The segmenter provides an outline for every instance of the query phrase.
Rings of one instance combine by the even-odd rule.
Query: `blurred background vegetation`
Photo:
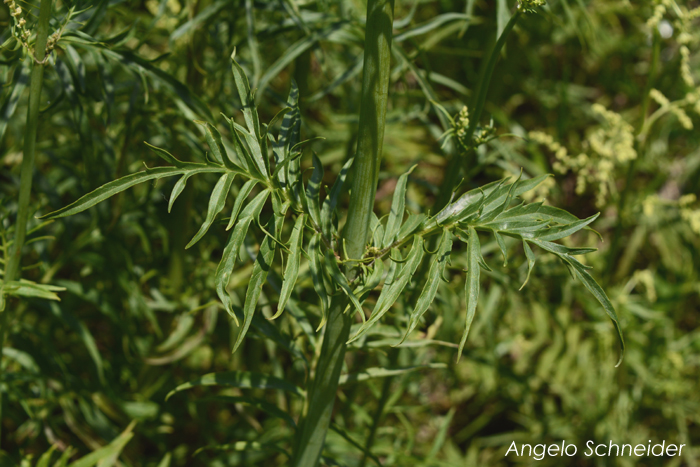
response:
[[[681,458],[545,458],[540,465],[700,465],[700,205],[695,195],[700,193],[700,70],[699,1],[555,0],[519,21],[494,72],[485,109],[500,137],[481,147],[465,169],[464,187],[472,188],[509,175],[554,173],[534,196],[583,217],[602,212],[594,226],[603,236],[584,230],[570,242],[600,248],[586,258],[618,311],[628,349],[619,369],[614,329],[597,302],[575,283],[562,264],[543,255],[525,289],[518,291],[528,271],[522,249],[511,249],[513,268],[501,268],[499,247],[493,241],[481,247],[493,270],[484,278],[478,311],[462,360],[455,364],[455,350],[465,319],[463,264],[454,261],[421,329],[421,345],[392,348],[421,287],[406,292],[371,337],[347,356],[348,373],[359,368],[446,364],[445,369],[429,369],[342,385],[326,455],[345,467],[357,466],[380,399],[386,405],[369,462],[398,466],[508,465],[535,461],[503,457],[510,443],[570,442],[582,446],[589,440],[647,444],[647,440],[688,445]],[[43,226],[36,218],[23,259],[23,278],[64,286],[60,302],[10,299],[13,310],[3,355],[2,465],[31,465],[53,445],[77,458],[110,443],[126,429],[133,434],[116,464],[132,466],[235,465],[285,465],[286,457],[268,446],[288,446],[293,424],[278,408],[299,415],[300,398],[263,390],[204,388],[164,398],[177,385],[210,372],[230,369],[260,371],[303,383],[320,334],[314,332],[320,314],[308,271],[290,300],[289,311],[271,325],[261,318],[237,353],[230,352],[238,330],[217,301],[212,278],[227,237],[221,224],[190,250],[183,248],[202,222],[213,177],[192,179],[169,215],[166,208],[174,180],[141,185],[84,213]],[[43,214],[63,206],[105,182],[161,162],[143,141],[165,148],[183,160],[201,161],[207,149],[198,120],[213,122],[225,132],[223,117],[240,109],[228,58],[234,48],[256,91],[262,121],[269,121],[284,104],[292,77],[300,84],[303,138],[324,137],[311,145],[329,172],[337,173],[354,149],[361,77],[365,6],[361,0],[89,0],[55,2],[51,28],[63,32],[45,74],[31,213]],[[511,0],[409,0],[396,3],[390,100],[376,213],[387,213],[398,175],[418,163],[410,179],[407,206],[413,213],[429,210],[437,197],[448,155],[459,150],[454,140],[444,141],[445,121],[437,102],[453,116],[468,104],[486,55],[515,7]],[[28,59],[20,47],[0,50],[0,230],[4,247],[13,236],[27,101]],[[228,289],[239,306],[253,265],[250,261],[232,276]],[[281,270],[264,289],[262,314],[273,316]],[[0,7],[0,44],[10,38],[11,11],[7,2]],[[28,23],[38,15],[38,1],[16,1]]]

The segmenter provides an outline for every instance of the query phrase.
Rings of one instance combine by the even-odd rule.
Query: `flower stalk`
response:
[[[494,69],[497,61],[510,33],[520,17],[527,9],[528,5],[522,6],[520,5],[505,26],[490,54],[486,65],[480,77],[472,107],[469,117],[469,125],[463,140],[471,142],[482,113]],[[449,203],[452,193],[458,182],[463,164],[463,154],[458,152],[449,159],[445,175],[445,180],[441,186],[435,208],[436,211],[441,209]],[[472,161],[475,148],[472,144],[465,157]]]

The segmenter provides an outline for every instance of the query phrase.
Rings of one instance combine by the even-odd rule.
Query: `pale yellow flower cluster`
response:
[[[466,136],[467,131],[470,122],[469,118],[469,114],[467,106],[463,106],[458,115],[455,124],[455,133],[458,138],[462,141]]]
[[[687,194],[682,196],[677,200],[662,200],[657,194],[653,194],[646,197],[642,203],[642,212],[645,217],[651,218],[656,215],[656,207],[663,204],[666,212],[669,207],[677,208],[682,220],[684,220],[695,234],[700,235],[700,208],[693,207],[697,200],[696,194]]]
[[[679,46],[680,62],[680,73],[683,80],[686,85],[691,88],[695,88],[695,82],[692,76],[690,64],[690,44],[699,42],[700,36],[697,34],[698,28],[691,23],[700,17],[700,6],[688,11],[687,6],[678,4],[673,0],[662,0],[655,6],[653,15],[647,20],[646,25],[652,30],[657,29],[667,13],[673,13],[675,17],[672,31],[677,31],[676,39]]]
[[[534,8],[544,6],[547,2],[544,0],[521,0],[518,4],[518,8],[526,12],[533,12]]]
[[[591,132],[583,142],[583,147],[586,152],[582,152],[575,156],[569,154],[566,148],[554,140],[551,136],[541,132],[530,132],[528,136],[531,140],[548,148],[555,156],[556,160],[553,165],[555,171],[562,174],[571,171],[577,173],[576,193],[580,195],[584,193],[588,185],[596,185],[596,205],[603,206],[614,184],[614,172],[616,167],[627,163],[637,157],[637,153],[634,147],[634,128],[618,114],[599,104],[593,104],[592,112],[602,120],[602,124]]]
[[[21,7],[16,4],[15,0],[4,0],[4,3],[8,4],[9,11],[12,18],[18,31],[14,31],[16,36],[25,47],[29,47],[27,45],[30,35],[30,32],[26,25],[27,24],[25,18],[22,17],[22,11]]]
[[[651,29],[657,28],[659,24],[663,17],[666,12],[666,3],[670,2],[663,2],[656,5],[654,11],[653,15],[647,21],[647,26]]]
[[[659,104],[660,108],[655,114],[659,116],[664,113],[669,112],[675,115],[679,121],[680,124],[687,130],[693,130],[693,125],[692,121],[683,108],[685,106],[690,105],[694,105],[693,110],[700,115],[700,89],[697,89],[687,94],[685,98],[672,102],[656,89],[651,89],[649,94],[651,98]]]

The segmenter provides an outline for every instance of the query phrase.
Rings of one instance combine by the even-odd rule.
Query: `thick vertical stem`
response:
[[[374,203],[378,178],[378,173],[382,150],[390,74],[391,47],[394,0],[368,0],[367,13],[363,81],[360,111],[357,148],[354,165],[350,201],[347,220],[343,233],[347,253],[350,258],[359,258],[363,253],[369,229],[369,223]]]
[[[394,0],[368,0],[367,12],[363,81],[357,147],[348,216],[343,232],[343,239],[348,258],[358,258],[362,256],[369,233],[369,221],[373,208],[383,141],[389,84]],[[325,328],[323,343],[315,375],[308,394],[309,407],[305,418],[299,426],[292,465],[296,467],[314,467],[318,465],[331,419],[332,413],[353,316],[344,312],[348,302],[344,295],[340,294],[332,298],[328,321]],[[351,267],[346,271],[350,280],[355,277],[356,271]]]
[[[470,144],[484,108],[485,102],[495,65],[506,42],[508,36],[522,14],[522,9],[518,8],[514,14],[513,14],[500,35],[490,54],[483,73],[480,77],[475,96],[473,100],[474,105],[469,114],[470,123],[465,138]],[[453,190],[457,184],[461,172],[463,155],[460,153],[455,153],[448,162],[444,180],[440,190],[434,211],[436,212],[444,207],[449,201]],[[471,147],[467,155],[472,160],[475,148]]]
[[[30,91],[24,141],[20,188],[17,220],[15,226],[14,244],[11,249],[4,275],[4,281],[9,282],[19,278],[20,263],[22,248],[25,242],[34,164],[36,140],[41,93],[43,82],[44,66],[43,62],[45,58],[51,8],[51,0],[41,0],[35,47],[35,55],[31,73]],[[0,311],[0,358],[4,343],[8,318],[9,310]],[[3,393],[0,391],[0,423],[2,419],[2,401]]]
[[[336,295],[332,298],[328,321],[325,326],[323,343],[315,375],[308,394],[308,412],[298,428],[298,435],[296,441],[294,459],[292,465],[296,467],[317,467],[323,449],[327,432],[331,422],[331,417],[341,372],[352,322],[351,315],[342,313],[347,306],[347,301],[343,295]]]

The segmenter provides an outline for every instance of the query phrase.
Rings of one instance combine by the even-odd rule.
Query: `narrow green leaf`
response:
[[[573,256],[582,255],[597,251],[597,248],[578,248],[566,247],[566,246],[551,242],[542,241],[538,239],[528,239],[528,241],[552,253],[557,254],[565,254]]]
[[[516,181],[508,186],[508,189],[502,203],[494,208],[490,213],[481,216],[480,221],[483,222],[488,222],[492,220],[506,210],[510,205],[514,196],[514,192],[522,175],[522,171]]]
[[[295,43],[290,45],[286,50],[265,72],[260,79],[259,86],[260,93],[264,92],[270,81],[275,77],[279,76],[282,71],[302,53],[313,46],[318,41],[323,38],[327,37],[342,26],[336,23],[326,28],[315,31],[310,35],[303,37]]]
[[[252,221],[257,218],[270,193],[269,190],[263,190],[247,205],[241,214],[241,218],[233,230],[224,249],[223,254],[215,275],[215,285],[217,294],[222,302],[225,309],[238,324],[238,320],[233,310],[231,299],[226,289],[240,249],[244,241],[249,227]]]
[[[227,168],[235,170],[241,170],[241,168],[236,164],[234,159],[230,157],[223,143],[221,135],[216,127],[207,122],[200,122],[203,124],[205,131],[205,137],[208,144],[216,161],[221,164],[224,164]]]
[[[219,214],[223,209],[232,184],[236,174],[230,173],[221,176],[212,191],[209,201],[207,213],[205,219],[198,232],[186,246],[185,249],[188,249],[199,241],[206,233],[212,224],[217,214]]]
[[[310,268],[314,288],[320,299],[321,304],[322,318],[317,330],[321,329],[325,323],[327,318],[330,305],[330,298],[333,292],[329,284],[331,279],[327,277],[327,271],[323,265],[323,254],[321,251],[321,233],[315,233],[312,237],[309,244]]]
[[[319,202],[320,188],[324,173],[323,167],[316,154],[312,153],[313,171],[310,179],[309,179],[305,193],[306,202],[311,219],[317,226],[321,226],[321,219]]]
[[[187,169],[172,167],[158,167],[126,176],[108,183],[85,195],[73,203],[65,207],[38,218],[53,219],[68,216],[79,213],[131,187],[149,180],[157,179],[186,173]],[[208,168],[201,171],[217,171]],[[203,168],[203,164],[198,164]]]
[[[249,168],[253,167],[256,173],[265,181],[269,176],[269,162],[264,154],[267,154],[261,149],[260,141],[245,128],[237,123],[232,118],[228,120],[234,137],[234,146],[237,152],[241,154],[247,161]],[[240,138],[241,134],[245,140],[246,144],[244,145]]]
[[[107,445],[95,451],[68,465],[71,467],[91,467],[108,458],[114,459],[114,462],[108,463],[109,466],[113,465],[119,455],[125,446],[131,439],[133,435],[132,431],[136,424],[136,421],[130,423],[124,432],[123,432],[111,442]]]
[[[462,353],[469,334],[470,328],[474,318],[478,300],[480,285],[480,265],[483,261],[480,249],[480,244],[477,232],[471,225],[468,230],[468,244],[467,251],[468,269],[465,284],[467,311],[465,327],[458,349],[457,362],[461,357]]]
[[[534,237],[542,241],[551,241],[560,239],[569,236],[585,227],[594,221],[598,217],[600,213],[598,213],[588,218],[580,220],[566,225],[554,227],[536,232]]]
[[[443,421],[433,442],[433,444],[427,458],[432,459],[436,458],[440,451],[447,437],[449,427],[456,412],[457,407],[452,407],[445,416]]]
[[[192,174],[187,173],[181,177],[175,184],[171,193],[168,205],[168,213],[170,213],[173,205],[176,200],[182,192],[186,186],[187,181]]]
[[[284,115],[276,143],[273,146],[273,150],[276,164],[280,164],[284,160],[288,158],[290,151],[290,147],[296,142],[292,142],[292,136],[296,122],[299,118],[300,113],[298,105],[299,91],[296,81],[292,78],[289,95],[285,106],[291,110]],[[287,165],[282,172],[277,171],[277,177],[281,185],[285,188],[288,186],[289,176],[289,166]]]
[[[482,212],[482,217],[503,206],[507,199],[518,196],[535,188],[550,176],[549,174],[545,174],[529,179],[516,181],[513,185],[511,193],[511,185],[499,185],[492,191],[489,194],[488,200],[484,204]]]
[[[36,467],[49,467],[49,463],[52,456],[54,452],[58,446],[57,444],[53,444],[40,458],[36,465]]]
[[[385,248],[391,245],[396,238],[403,220],[405,208],[405,202],[408,177],[417,165],[414,165],[405,173],[400,176],[394,190],[391,209],[385,229],[381,247]]]
[[[401,227],[397,235],[396,240],[402,240],[421,228],[424,224],[427,219],[427,215],[422,213],[416,214],[411,213]]]
[[[351,157],[343,166],[334,183],[329,193],[323,203],[320,214],[321,226],[323,234],[328,238],[332,238],[331,226],[332,224],[332,218],[342,191],[344,183],[355,158]]]
[[[523,240],[523,248],[527,259],[528,265],[528,270],[526,278],[519,290],[523,289],[529,280],[529,278],[536,261],[536,259],[527,241]]]
[[[370,229],[372,233],[373,245],[381,245],[384,234],[384,228],[383,226],[374,212],[371,212],[370,217]]]
[[[557,223],[565,225],[566,224],[570,224],[579,220],[576,216],[562,209],[550,206],[544,205],[540,205],[542,206],[538,209],[538,213]]]
[[[496,37],[500,37],[503,31],[511,16],[508,5],[507,0],[497,0],[497,33]]]
[[[570,265],[575,274],[596,299],[601,304],[616,328],[620,345],[620,356],[618,361],[616,367],[620,365],[624,357],[625,347],[624,339],[617,315],[611,302],[603,289],[595,280],[586,269],[586,267],[574,258],[567,255],[557,255]]]
[[[283,379],[266,374],[254,372],[242,371],[226,371],[206,374],[198,378],[178,386],[167,394],[165,399],[166,401],[175,394],[195,387],[206,386],[222,386],[253,389],[272,389],[285,391],[297,395],[303,395],[303,391],[295,385]]]
[[[244,320],[232,350],[233,353],[239,348],[250,326],[263,286],[267,280],[267,276],[271,268],[277,246],[277,242],[267,234],[263,240],[259,251],[254,262],[253,269],[246,293],[243,309]],[[272,236],[276,235],[281,229],[284,217],[274,214],[267,226],[267,230]]]
[[[177,167],[181,167],[184,163],[176,158],[171,154],[167,151],[161,148],[159,148],[147,142],[144,142],[148,147],[160,157],[167,162]]]
[[[410,316],[407,330],[400,342],[396,345],[401,345],[418,324],[420,319],[427,310],[435,298],[447,264],[450,258],[450,253],[453,246],[453,240],[452,235],[448,229],[443,229],[441,237],[439,241],[437,253],[432,256],[427,280],[418,299],[415,307]]]
[[[504,261],[503,263],[503,267],[507,267],[507,249],[503,237],[498,231],[494,231],[494,236],[501,252],[503,256]]]
[[[60,301],[60,297],[55,292],[65,291],[65,288],[44,284],[40,284],[25,280],[16,281],[4,282],[0,287],[0,293],[4,293],[9,295],[26,297],[39,298]]]
[[[545,229],[549,226],[549,221],[545,220],[519,221],[497,220],[479,226],[511,236],[523,236],[529,238],[533,237],[533,233]]]
[[[243,112],[247,127],[256,140],[260,137],[260,133],[259,119],[249,83],[244,71],[240,66],[235,59],[236,50],[234,50],[231,56],[232,64],[232,70],[236,86],[243,108]]]
[[[172,456],[170,452],[167,452],[157,467],[170,467],[171,462],[171,458]]]
[[[239,213],[244,203],[251,192],[255,186],[259,181],[252,179],[246,182],[241,188],[234,202],[231,216],[226,228],[226,231],[230,230],[236,222]]]
[[[305,215],[301,214],[297,218],[294,225],[290,240],[290,254],[288,258],[287,266],[284,273],[284,279],[278,303],[278,308],[276,314],[271,319],[275,319],[281,315],[290,297],[296,283],[298,276],[301,259],[301,254],[303,239],[303,235],[305,220]]]
[[[394,40],[398,43],[402,42],[407,39],[428,33],[429,32],[444,26],[447,23],[455,21],[464,21],[468,23],[470,22],[471,18],[463,13],[452,12],[450,13],[446,13],[434,16],[428,21],[412,27],[409,29],[395,36]]]
[[[345,385],[365,381],[369,379],[375,378],[390,377],[397,376],[422,369],[443,369],[447,368],[447,365],[443,363],[431,363],[431,364],[389,369],[380,367],[374,368],[375,367],[368,368],[360,372],[356,373],[341,375],[339,381],[339,385]]]
[[[424,253],[423,245],[424,241],[422,236],[416,235],[409,253],[406,260],[398,272],[390,285],[385,284],[369,319],[363,325],[360,329],[348,342],[348,344],[362,337],[369,329],[374,324],[387,312],[396,301],[407,285],[415,272],[421,261]],[[388,274],[387,281],[390,279]]]

